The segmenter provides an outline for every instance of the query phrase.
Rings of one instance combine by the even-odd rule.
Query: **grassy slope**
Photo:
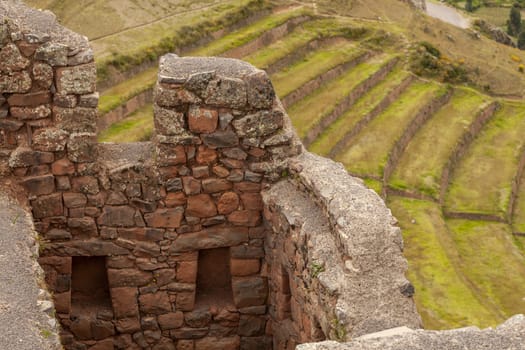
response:
[[[291,33],[284,38],[273,43],[261,49],[254,53],[243,58],[258,68],[264,69],[281,58],[291,54],[296,50],[300,48],[312,40],[340,35],[344,32],[344,28],[348,25],[342,20],[338,20],[330,18],[311,20],[298,27]]]
[[[512,180],[515,175],[521,149],[525,142],[523,138],[525,131],[525,104],[506,102],[482,131],[478,138],[472,144],[467,153],[457,166],[451,179],[445,203],[447,210],[455,212],[466,212],[498,215],[504,219],[510,198]]]
[[[388,184],[397,189],[416,189],[437,199],[439,195],[440,179],[443,168],[447,162],[454,147],[475,117],[480,108],[489,98],[467,89],[457,89],[449,102],[438,111],[429,122],[425,124],[412,140],[405,151],[396,168]]]
[[[525,257],[514,244],[509,226],[505,224],[462,220],[448,220],[447,224],[453,237],[455,245],[462,259],[461,270],[476,286],[477,292],[486,300],[497,307],[501,314],[501,319],[505,319],[517,313],[522,313],[525,308]]]
[[[277,16],[268,16],[240,30],[234,32],[210,44],[190,52],[190,55],[198,56],[201,55],[218,55],[234,47],[233,45],[239,45],[248,42],[268,30],[281,24],[291,18],[302,15],[306,12],[301,9],[297,9],[290,11],[284,11]],[[143,91],[154,86],[156,81],[158,68],[152,67],[121,83],[116,85],[102,93],[99,102],[99,108],[101,113],[105,113],[117,107],[129,99]]]
[[[382,67],[391,57],[384,55],[373,57],[373,58],[357,66],[343,74],[338,78],[329,82],[289,108],[288,113],[297,130],[299,137],[303,138],[309,130],[317,124],[324,117],[330,114],[334,109],[345,97],[351,93],[354,88]],[[323,104],[318,102],[323,100]]]
[[[303,60],[297,62],[272,76],[272,82],[277,93],[281,98],[287,95],[314,78],[338,65],[352,60],[358,57],[363,51],[357,48],[354,43],[341,39],[342,40],[327,48],[322,48],[311,53],[304,57]]]
[[[404,254],[409,262],[408,277],[416,288],[415,300],[423,319],[425,328],[434,329],[443,329],[453,327],[459,327],[473,324],[482,327],[492,326],[502,320],[496,312],[492,311],[486,307],[484,300],[480,300],[470,287],[468,282],[458,268],[461,263],[459,255],[454,244],[449,235],[445,222],[438,204],[425,201],[390,196],[388,204],[399,221],[402,229],[405,246]]]
[[[424,82],[417,82],[411,86],[391,105],[382,113],[377,117],[358,135],[352,140],[347,150],[336,156],[336,160],[341,161],[351,173],[366,176],[378,177],[382,176],[383,170],[387,160],[388,155],[390,151],[416,113],[438,93],[443,89],[440,85]]]
[[[229,34],[204,46],[204,47],[196,49],[191,52],[191,55],[198,56],[216,56],[221,54],[228,50],[241,46],[255,39],[265,32],[280,25],[293,18],[305,15],[310,15],[309,11],[299,7],[289,11],[283,11],[279,13],[270,15],[251,25],[240,29]]]
[[[145,141],[149,140],[153,132],[154,127],[153,122],[153,106],[150,104],[138,110],[127,118],[119,122],[112,125],[106,130],[100,133],[98,138],[100,142],[132,142]]]
[[[373,88],[367,91],[366,95],[361,98],[346,112],[326,129],[310,146],[310,151],[325,156],[329,153],[332,149],[347,133],[351,131],[358,122],[375,108],[380,101],[387,96],[389,92],[401,83],[410,74],[399,67],[390,72],[383,81]]]

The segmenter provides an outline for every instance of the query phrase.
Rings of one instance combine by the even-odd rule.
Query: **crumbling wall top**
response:
[[[61,44],[68,48],[68,56],[72,56],[81,51],[89,49],[89,43],[87,38],[68,29],[63,27],[57,22],[56,17],[51,11],[40,11],[27,7],[22,1],[16,0],[10,0],[8,1],[0,1],[0,17],[9,18],[18,28],[20,32],[16,35],[20,35],[30,43],[38,43],[51,42]],[[0,39],[5,32],[0,25]]]

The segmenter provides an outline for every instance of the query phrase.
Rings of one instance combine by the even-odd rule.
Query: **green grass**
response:
[[[327,128],[323,132],[309,147],[310,151],[326,157],[333,148],[345,135],[351,131],[358,122],[368,114],[396,87],[405,79],[408,77],[409,73],[398,67],[388,74],[385,79],[371,89],[361,98],[346,112]]]
[[[315,20],[306,22],[297,28],[291,33],[284,38],[273,43],[261,49],[256,52],[245,57],[243,59],[260,68],[265,69],[282,58],[294,53],[294,51],[302,47],[312,40],[340,36],[346,37],[350,39],[364,35],[366,31],[361,28],[355,28],[349,25],[347,21],[330,18]]]
[[[360,84],[386,64],[391,57],[384,55],[380,55],[362,63],[350,70],[344,73],[338,78],[327,83],[289,108],[288,113],[298,133],[299,137],[304,138],[309,130],[314,127],[326,116],[333,112],[336,106]]]
[[[133,97],[153,87],[156,81],[158,69],[157,67],[153,67],[142,72],[129,79],[106,90],[101,94],[99,102],[99,109],[102,114],[106,113],[123,104]]]
[[[509,225],[499,223],[478,221],[456,220],[448,220],[447,224],[452,235],[454,243],[462,260],[460,269],[476,287],[479,294],[485,301],[486,306],[492,305],[501,314],[500,321],[525,310],[525,257],[515,245]]]
[[[115,142],[119,143],[132,142],[145,141],[149,140],[154,130],[153,119],[153,106],[150,104],[138,110],[127,118],[110,126],[108,129],[99,134],[99,142]]]
[[[494,25],[506,30],[506,23],[509,18],[510,8],[498,7],[481,7],[475,11],[474,15]]]
[[[364,176],[377,177],[381,177],[390,151],[405,129],[420,109],[433,98],[444,91],[444,88],[436,84],[424,82],[417,82],[410,86],[399,98],[362,130],[350,143],[347,150],[337,155],[336,160],[342,162],[351,173]]]
[[[510,198],[512,181],[516,173],[521,149],[525,142],[523,136],[525,132],[525,105],[518,103],[504,102],[502,107],[488,123],[472,144],[466,154],[455,169],[445,200],[447,210],[455,212],[465,212],[497,215],[505,219]]]
[[[382,187],[382,182],[380,181],[368,178],[366,178],[362,180],[366,186],[367,187],[373,190],[379,195],[381,195],[383,186]]]
[[[468,89],[459,88],[455,91],[449,102],[438,111],[421,129],[410,142],[390,179],[389,185],[398,189],[416,189],[437,199],[439,195],[441,174],[454,148],[461,136],[468,128],[484,103],[488,101],[487,97]]]
[[[450,236],[438,204],[432,202],[396,197],[389,197],[388,204],[399,221],[402,230],[404,242],[404,254],[409,262],[408,277],[415,287],[415,301],[424,323],[426,329],[443,329],[460,327],[471,325],[482,327],[492,326],[501,321],[500,317],[486,307],[482,299],[480,300],[466,279],[458,268],[462,263],[461,258]]]
[[[329,47],[317,50],[305,56],[302,60],[297,62],[272,76],[272,81],[277,94],[282,98],[286,96],[304,84],[340,64],[353,60],[364,52],[357,48],[354,43],[344,40],[342,40]]]
[[[253,24],[231,33],[219,39],[214,41],[202,48],[194,50],[192,54],[199,56],[217,56],[229,50],[243,45],[255,39],[267,31],[280,25],[293,18],[306,15],[310,15],[309,11],[302,8],[297,8],[290,11],[285,11],[277,14],[273,14],[260,20]]]
[[[126,71],[147,62],[155,62],[159,56],[194,44],[200,40],[216,32],[234,24],[262,10],[270,7],[269,3],[264,0],[239,0],[237,1],[225,1],[204,9],[187,12],[170,17],[164,18],[155,22],[120,32],[95,40],[91,41],[95,53],[99,82],[107,79],[116,71]]]

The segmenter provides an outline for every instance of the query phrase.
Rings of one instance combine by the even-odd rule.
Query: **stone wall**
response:
[[[297,344],[314,340],[333,339],[344,340],[369,332],[402,325],[418,327],[420,322],[412,300],[413,288],[403,275],[406,269],[400,232],[383,201],[333,162],[304,153],[267,75],[242,61],[219,58],[182,58],[168,54],[161,59],[158,80],[154,93],[155,141],[129,144],[97,144],[96,135],[98,95],[95,90],[96,73],[88,40],[57,25],[51,13],[33,11],[14,1],[0,4],[0,15],[8,19],[0,27],[0,166],[2,176],[13,178],[25,188],[35,226],[41,237],[40,259],[62,328],[61,337],[65,349],[247,349],[291,349]]]

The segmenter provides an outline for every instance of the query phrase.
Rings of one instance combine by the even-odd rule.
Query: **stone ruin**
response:
[[[421,322],[412,298],[415,289],[404,276],[407,268],[400,229],[379,196],[346,173],[341,165],[306,152],[300,143],[266,73],[242,61],[220,58],[182,58],[170,53],[161,59],[154,99],[155,134],[151,142],[123,144],[97,143],[96,129],[98,94],[95,87],[96,69],[87,39],[56,24],[53,14],[30,9],[16,1],[0,3],[0,175],[23,186],[35,226],[41,238],[39,259],[61,328],[59,334],[64,349],[244,350],[293,349],[299,344],[330,339],[347,342],[359,336],[401,326],[419,329]],[[332,347],[322,345],[308,344],[318,350]]]

